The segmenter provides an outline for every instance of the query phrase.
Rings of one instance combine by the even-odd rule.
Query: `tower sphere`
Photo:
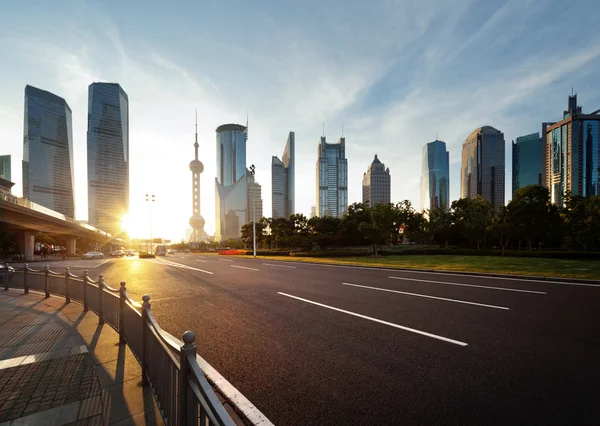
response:
[[[195,215],[190,217],[189,222],[190,226],[195,229],[199,229],[202,230],[205,224],[205,221],[203,217],[199,215]]]
[[[189,165],[190,171],[192,171],[194,173],[202,173],[204,169],[203,163],[201,161],[194,159],[196,160],[192,160]]]

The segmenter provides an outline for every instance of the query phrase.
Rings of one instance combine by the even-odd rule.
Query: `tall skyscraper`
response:
[[[430,210],[434,208],[438,208],[449,209],[449,153],[446,148],[446,142],[436,140],[426,144],[423,149],[422,160],[421,189],[421,211]]]
[[[248,222],[256,221],[257,223],[263,216],[263,209],[262,190],[261,185],[256,182],[254,176],[247,169],[248,189]]]
[[[512,143],[512,194],[520,188],[530,185],[543,185],[543,145],[539,133],[535,133],[518,137]]]
[[[318,159],[316,165],[316,190],[317,194],[316,201],[316,216],[326,216],[341,217],[346,214],[348,203],[348,190],[347,186],[348,166],[347,160],[345,156],[345,138],[342,136],[336,144],[328,144],[324,135],[320,139],[318,149]]]
[[[241,234],[241,226],[248,222],[247,212],[248,204],[248,192],[246,160],[247,127],[236,124],[227,124],[219,126],[216,130],[217,154],[217,176],[215,180],[215,204],[216,212],[215,241],[225,241],[230,238],[239,238]]]
[[[94,83],[89,86],[88,93],[87,161],[88,167],[88,221],[91,225],[110,233],[115,236],[122,232],[122,220],[129,210],[129,115],[128,96],[119,84],[113,83]]]
[[[504,204],[505,192],[505,145],[504,136],[502,132],[490,126],[484,126],[474,130],[467,138],[462,147],[461,184],[461,198],[474,198],[478,195],[489,201],[495,209]]]
[[[11,181],[11,156],[9,155],[4,155],[0,156],[0,178],[2,178],[8,181]]]
[[[563,119],[556,123],[546,126],[544,135],[545,159],[545,184],[549,189],[552,203],[562,206],[564,201],[564,195],[569,191],[575,196],[589,196],[600,195],[600,183],[599,179],[600,167],[600,109],[588,114],[584,114],[581,106],[577,106],[577,95],[573,94],[569,96],[568,110],[563,112]]]
[[[272,218],[288,218],[295,213],[295,132],[289,132],[283,155],[281,160],[277,157],[273,155],[271,168],[272,176]]]
[[[200,176],[204,169],[202,162],[198,158],[198,150],[199,146],[198,142],[197,123],[197,113],[196,111],[195,140],[194,146],[195,154],[195,159],[190,162],[189,167],[192,174],[192,195],[193,213],[189,220],[189,223],[193,230],[189,241],[192,248],[197,248],[197,244],[203,240],[203,234],[205,222],[204,218],[201,215],[201,201],[200,180]]]
[[[389,204],[391,199],[391,178],[389,168],[386,168],[384,164],[382,164],[376,154],[367,171],[363,176],[362,187],[362,202],[367,205],[373,207],[378,204]]]
[[[28,85],[25,89],[23,164],[22,172],[23,176],[23,197],[36,203],[61,213],[71,218],[75,217],[73,150],[72,122],[71,109],[64,99],[49,92]]]

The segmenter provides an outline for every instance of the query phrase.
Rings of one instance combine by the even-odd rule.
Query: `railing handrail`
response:
[[[194,421],[194,416],[198,413],[196,404],[198,404],[203,416],[209,419],[209,425],[234,426],[234,422],[220,402],[197,361],[196,347],[193,343],[194,337],[193,332],[186,332],[183,336],[185,343],[161,328],[150,309],[149,296],[143,296],[144,304],[137,302],[130,297],[126,290],[125,282],[120,282],[120,289],[114,289],[106,284],[101,273],[96,281],[90,278],[87,271],[80,277],[70,272],[70,268],[66,268],[64,273],[50,271],[49,266],[37,271],[26,264],[21,268],[13,268],[15,273],[24,274],[23,285],[25,292],[29,290],[27,277],[29,274],[43,277],[43,288],[46,298],[53,294],[65,297],[67,304],[72,300],[83,303],[85,311],[94,300],[97,306],[90,306],[98,314],[101,324],[105,321],[103,311],[112,307],[112,315],[109,311],[106,321],[120,334],[120,342],[128,342],[142,366],[143,383],[150,383],[158,401],[159,396],[156,389],[165,388],[169,383],[173,386],[173,379],[158,375],[155,367],[149,369],[144,353],[144,336],[155,336],[151,338],[158,343],[178,373],[180,386],[179,392],[164,397],[178,402],[176,410],[167,404],[160,410],[168,417],[168,423],[180,426],[185,426],[188,418]],[[136,352],[126,336],[134,337],[123,329],[126,315],[124,309],[131,309],[141,321],[140,337],[142,342],[141,353]],[[82,301],[74,297],[72,283],[82,283]],[[57,278],[61,278],[62,287],[57,288],[55,283]],[[114,299],[118,300],[119,307],[115,310]],[[6,290],[12,280],[4,282]],[[157,383],[149,382],[151,375]],[[96,288],[86,290],[88,284]],[[106,299],[102,293],[113,296]],[[181,394],[193,397],[191,401]],[[127,323],[132,320],[128,317]],[[103,308],[103,303],[108,304]],[[48,284],[52,280],[53,285]],[[43,289],[35,287],[39,291]],[[147,329],[151,334],[147,335]]]

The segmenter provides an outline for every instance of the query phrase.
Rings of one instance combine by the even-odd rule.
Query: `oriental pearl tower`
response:
[[[198,142],[197,123],[197,110],[196,113],[196,127],[194,149],[195,147],[195,159],[190,162],[189,167],[192,174],[192,188],[193,192],[192,196],[193,204],[193,213],[189,220],[189,223],[193,230],[191,235],[190,242],[191,248],[197,248],[197,244],[202,241],[202,235],[205,223],[204,219],[200,213],[201,200],[200,195],[200,175],[204,169],[203,163],[198,160],[198,150],[199,146]]]

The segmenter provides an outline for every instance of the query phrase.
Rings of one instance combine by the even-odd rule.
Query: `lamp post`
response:
[[[252,187],[251,196],[252,203],[253,217],[253,258],[256,258],[256,230],[255,215],[256,209],[254,197],[254,185]],[[253,178],[253,182],[252,183],[254,184],[255,168],[256,167],[252,164],[250,167],[250,172]]]
[[[147,194],[149,193],[145,194],[145,201],[151,203],[149,204],[150,212],[150,254],[153,254],[153,241],[152,224],[153,220],[152,213],[152,206],[155,201],[155,195],[153,194]]]

